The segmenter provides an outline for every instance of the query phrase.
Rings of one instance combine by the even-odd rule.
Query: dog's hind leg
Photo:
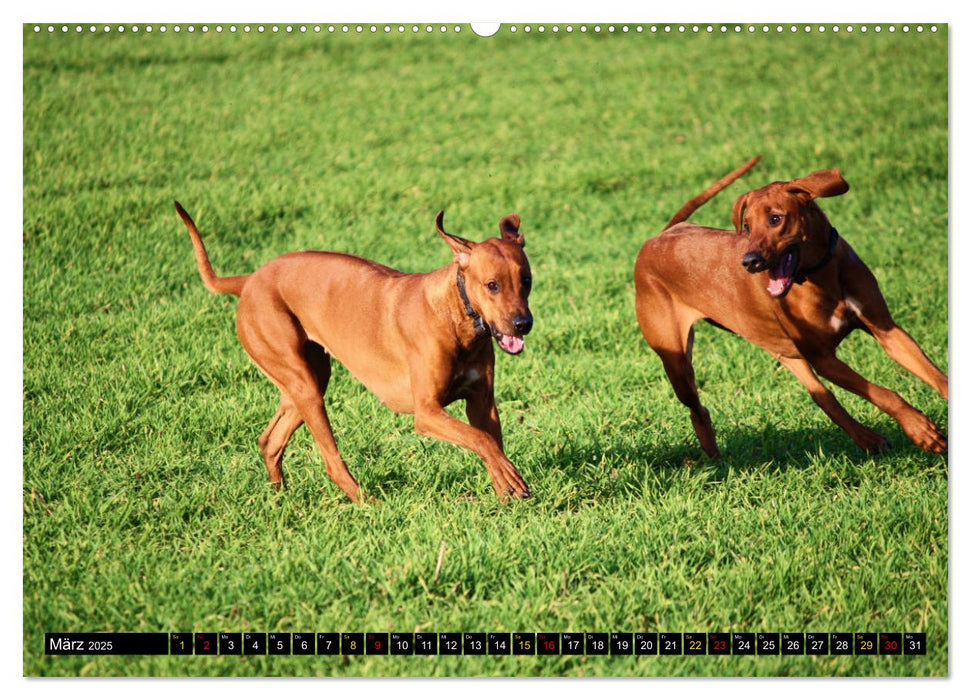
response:
[[[328,475],[353,502],[361,499],[360,487],[348,470],[337,448],[323,401],[323,394],[330,376],[329,358],[320,346],[309,341],[301,328],[289,314],[265,310],[270,304],[264,302],[258,315],[245,296],[241,300],[237,320],[237,330],[243,346],[254,361],[282,392],[281,410],[288,401],[311,432],[325,462]],[[275,427],[272,422],[265,435],[268,439],[267,448],[273,447],[269,439],[288,439],[299,423],[286,436],[284,428],[289,428],[296,419],[284,410],[287,420],[281,419]],[[273,452],[264,452],[271,481],[276,477],[267,454],[273,457]]]
[[[676,303],[659,282],[648,276],[644,276],[637,280],[637,295],[636,304],[638,320],[644,337],[661,359],[666,373],[679,400],[689,409],[692,423],[701,447],[709,457],[717,460],[720,456],[709,412],[700,401],[692,363],[692,354],[694,335],[693,323],[701,317],[698,312]]]
[[[293,403],[282,393],[280,407],[258,440],[259,448],[265,462],[271,484],[278,490],[284,488],[285,482],[282,466],[284,451],[291,437],[298,427],[303,424],[303,420]]]
[[[679,400],[689,409],[694,430],[701,446],[708,456],[714,459],[720,458],[720,452],[718,448],[712,423],[709,412],[700,401],[692,363],[692,351],[694,336],[694,328],[690,327],[687,332],[682,349],[670,349],[654,348],[662,361],[666,373]]]
[[[281,393],[280,408],[258,440],[260,450],[266,464],[271,483],[278,490],[286,484],[282,468],[284,452],[287,445],[294,432],[305,422],[296,407],[286,394]],[[305,357],[316,379],[321,396],[325,394],[331,374],[330,358],[319,344],[308,341],[305,347]]]

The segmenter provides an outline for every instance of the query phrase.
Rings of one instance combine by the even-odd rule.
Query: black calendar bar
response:
[[[50,655],[169,655],[169,633],[45,633],[45,654]]]
[[[272,632],[74,633],[45,633],[45,655],[182,655],[186,656],[297,655],[337,656],[522,655],[538,656],[563,655],[608,656],[717,655],[768,657],[802,655],[877,655],[903,658],[927,653],[927,633],[903,632],[586,632],[471,632],[366,632]]]

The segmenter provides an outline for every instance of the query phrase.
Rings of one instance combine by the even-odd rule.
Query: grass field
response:
[[[725,457],[706,460],[657,359],[640,337],[633,309],[632,262],[640,246],[692,195],[757,152],[765,156],[755,170],[692,217],[699,223],[728,227],[733,198],[752,187],[838,166],[852,190],[823,204],[832,221],[876,274],[896,318],[945,372],[948,364],[948,136],[947,31],[682,35],[506,32],[485,40],[469,32],[271,34],[49,33],[24,29],[23,353],[24,671],[25,675],[946,675],[948,671],[948,462],[914,448],[888,415],[837,389],[849,412],[893,441],[885,455],[865,456],[814,404],[796,380],[765,353],[736,337],[700,323],[695,350],[697,376]],[[338,366],[326,398],[338,442],[353,473],[382,505],[353,507],[329,480],[308,432],[299,430],[287,454],[288,491],[271,493],[255,441],[276,408],[276,391],[249,361],[234,335],[235,300],[203,289],[173,198],[195,215],[218,274],[241,274],[286,251],[313,248],[347,251],[413,272],[445,265],[451,256],[434,232],[434,214],[444,207],[451,231],[475,239],[496,235],[500,216],[518,211],[533,271],[535,328],[521,357],[498,357],[496,390],[509,453],[536,495],[529,501],[499,506],[476,456],[414,433],[410,417],[392,414]],[[929,651],[924,657],[567,657],[307,658],[49,657],[42,654],[44,631],[924,631]],[[867,377],[894,389],[940,424],[948,424],[947,404],[889,360],[870,337],[857,333],[845,342],[840,355]]]

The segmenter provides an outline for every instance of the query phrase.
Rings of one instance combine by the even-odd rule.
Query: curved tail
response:
[[[723,189],[750,169],[761,159],[761,154],[751,159],[743,165],[722,178],[683,205],[664,228],[666,229],[676,224],[684,221],[696,210]]]
[[[205,248],[199,233],[192,219],[179,202],[175,201],[175,208],[189,231],[199,272],[204,285],[212,293],[227,293],[239,296],[249,275],[245,275],[226,277],[217,277],[214,273]]]

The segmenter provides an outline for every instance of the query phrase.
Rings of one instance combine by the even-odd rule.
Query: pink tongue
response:
[[[771,270],[769,274],[769,283],[766,288],[772,296],[778,296],[784,292],[791,278],[788,269],[792,262],[792,258],[791,254],[786,254],[775,269]]]
[[[788,281],[788,277],[780,278],[775,278],[770,276],[770,280],[767,289],[772,296],[777,296],[782,294]]]
[[[515,354],[521,352],[524,346],[524,342],[523,338],[514,336],[503,335],[499,341],[501,347],[508,352]]]

